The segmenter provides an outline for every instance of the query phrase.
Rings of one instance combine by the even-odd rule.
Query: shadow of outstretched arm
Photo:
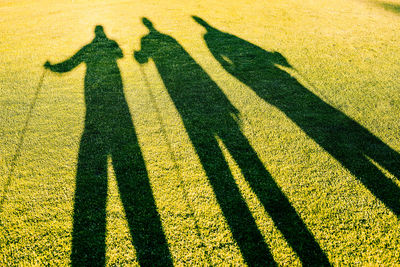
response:
[[[172,260],[150,183],[148,174],[124,92],[122,77],[116,60],[123,57],[122,51],[116,42],[107,38],[101,25],[95,27],[95,37],[92,42],[80,49],[75,55],[63,62],[54,65],[47,62],[44,66],[55,72],[66,72],[71,70],[82,63],[86,63],[86,72],[84,82],[84,90],[86,107],[85,124],[79,147],[74,205],[71,262],[71,266],[106,266],[106,212],[108,168],[108,162],[112,162],[119,191],[136,255],[138,263],[144,266],[173,266]]]
[[[44,67],[54,72],[62,73],[70,71],[76,67],[80,64],[84,62],[84,58],[83,57],[85,53],[85,47],[81,49],[78,52],[70,58],[60,63],[56,64],[51,64],[48,60],[44,65]]]

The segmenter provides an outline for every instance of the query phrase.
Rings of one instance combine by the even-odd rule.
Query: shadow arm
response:
[[[134,58],[138,63],[143,64],[148,62],[148,57],[143,51],[139,50],[140,51],[134,51]]]
[[[51,70],[51,71],[61,73],[68,72],[75,68],[77,66],[84,61],[83,58],[84,54],[84,50],[82,49],[75,54],[75,55],[68,59],[60,63],[55,64],[51,64],[48,60],[45,64],[44,67]]]
[[[137,51],[134,51],[133,56],[136,61],[141,64],[147,63],[149,59],[149,54],[148,47],[146,43],[146,37],[143,37],[141,41],[141,49]]]
[[[115,54],[116,58],[123,58],[123,54],[122,50],[117,43],[118,42],[113,41],[112,43],[113,53]]]

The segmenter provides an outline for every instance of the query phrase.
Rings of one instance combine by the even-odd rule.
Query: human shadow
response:
[[[242,82],[254,90],[257,95],[280,110],[306,133],[310,137],[330,154],[355,176],[377,197],[398,216],[400,215],[400,191],[396,183],[384,175],[382,171],[374,165],[372,161],[380,165],[397,178],[400,178],[400,158],[399,154],[355,121],[342,112],[325,102],[312,92],[306,88],[287,72],[276,65],[291,67],[285,58],[278,52],[269,52],[234,35],[223,32],[211,26],[199,17],[193,16],[195,20],[207,30],[204,39],[211,52],[225,70]]]
[[[153,60],[168,92],[182,119],[186,130],[203,166],[225,218],[247,264],[252,265],[276,265],[274,260],[243,198],[222,152],[219,141],[223,143],[238,165],[243,175],[275,223],[295,250],[305,265],[329,265],[328,259],[277,184],[267,171],[245,136],[241,133],[239,112],[231,103],[219,87],[174,38],[159,32],[148,19],[144,18],[143,23],[149,29],[149,33],[141,39],[141,50],[134,53],[135,59],[142,64],[148,62],[149,58]]]
[[[64,62],[54,65],[47,62],[44,66],[55,72],[61,73],[70,71],[81,63],[85,63],[87,68],[84,83],[84,89],[86,108],[85,125],[80,144],[78,160],[73,221],[73,228],[71,261],[73,266],[105,266],[105,258],[106,211],[108,159],[111,159],[115,174],[121,199],[124,209],[138,261],[142,265],[172,266],[171,258],[149,181],[147,172],[130,113],[123,91],[123,85],[117,59],[122,58],[123,54],[117,43],[106,36],[102,26],[96,26],[94,40],[79,50],[76,54]]]

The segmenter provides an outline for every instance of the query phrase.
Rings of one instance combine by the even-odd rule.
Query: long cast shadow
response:
[[[55,72],[68,72],[82,63],[86,63],[87,69],[84,83],[86,108],[85,125],[80,144],[77,169],[73,224],[73,232],[71,262],[73,266],[105,266],[105,247],[107,180],[108,158],[111,158],[115,173],[121,198],[139,263],[145,265],[173,266],[159,216],[152,193],[147,172],[135,131],[130,112],[124,95],[122,79],[116,60],[123,57],[122,51],[115,41],[108,39],[103,30],[102,26],[95,26],[95,37],[92,42],[82,48],[73,56],[64,62],[52,65],[48,61],[44,66]]]
[[[219,145],[218,139],[222,141],[240,168],[244,176],[276,224],[296,251],[305,265],[329,265],[329,261],[288,200],[266,169],[240,129],[238,112],[217,85],[195,61],[175,39],[156,30],[150,21],[144,17],[143,23],[149,30],[149,34],[141,38],[141,50],[135,52],[134,57],[141,64],[147,62],[150,58],[154,61],[166,88],[180,114],[187,132],[205,170],[226,220],[246,262],[250,265],[276,265],[268,248],[237,186]]]
[[[400,215],[400,192],[397,184],[384,175],[370,160],[373,160],[388,171],[398,179],[400,178],[400,155],[358,123],[330,105],[299,83],[295,78],[277,66],[291,67],[285,58],[278,52],[269,52],[236,36],[221,31],[211,26],[201,18],[193,16],[195,20],[207,30],[204,39],[211,52],[214,56],[225,69],[239,80],[253,89],[256,94],[270,104],[281,110],[309,136],[335,158],[356,177],[377,197],[398,216]]]

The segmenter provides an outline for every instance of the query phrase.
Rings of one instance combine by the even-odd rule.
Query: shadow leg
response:
[[[360,153],[356,153],[344,150],[340,151],[331,149],[331,151],[327,151],[332,155],[346,168],[363,183],[366,188],[379,199],[394,213],[398,216],[400,215],[400,188],[396,183],[384,175],[370,160]]]
[[[305,225],[302,220],[266,169],[249,143],[247,139],[236,126],[231,126],[229,130],[221,133],[221,138],[225,143],[229,151],[239,166],[244,176],[262,203],[265,209],[271,217],[277,227],[284,236],[287,241],[297,254],[305,266],[315,265],[324,266],[329,266],[330,264],[327,257]]]
[[[71,258],[72,266],[105,266],[105,242],[106,220],[107,178],[107,155],[106,150],[98,134],[89,133],[85,131],[81,138],[77,171],[76,182],[73,222],[72,251]]]
[[[214,136],[210,133],[205,133],[201,134],[188,131],[190,137],[215,193],[218,202],[230,228],[233,236],[237,243],[248,266],[275,266],[276,264],[252,216],[238,188],[222,153]]]
[[[400,179],[400,154],[379,139],[368,132],[370,137],[362,140],[364,144],[360,144],[360,147],[362,147],[366,155],[375,161],[383,167],[398,179]]]
[[[128,125],[126,129],[113,129],[120,134],[114,138],[112,157],[115,172],[122,201],[128,222],[134,246],[136,250],[139,263],[143,266],[173,266],[172,260],[160,218],[152,191],[144,160],[135,133],[133,126],[130,126],[131,122],[127,122]]]

